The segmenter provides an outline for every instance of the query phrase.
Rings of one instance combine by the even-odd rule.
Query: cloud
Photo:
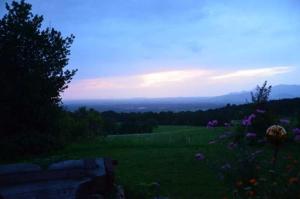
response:
[[[264,77],[271,76],[279,74],[287,73],[292,71],[292,68],[287,66],[284,66],[280,67],[262,68],[257,69],[241,70],[233,72],[220,75],[218,75],[211,77],[211,78],[215,80],[222,79],[230,79],[248,77]]]
[[[64,93],[63,97],[67,99],[119,98],[144,97],[165,97],[188,96],[201,96],[225,94],[225,93],[235,91],[246,89],[251,85],[255,85],[264,78],[286,73],[293,71],[293,67],[287,66],[282,66],[280,67],[269,67],[226,72],[218,70],[198,69],[173,70],[127,76],[115,77],[107,77],[81,80],[73,82],[68,90]]]
[[[155,86],[160,86],[163,84],[174,82],[180,82],[199,77],[209,74],[209,72],[204,70],[174,70],[176,71],[172,71],[153,73],[147,74],[145,75],[141,75],[140,77],[142,81],[141,85],[142,87]]]

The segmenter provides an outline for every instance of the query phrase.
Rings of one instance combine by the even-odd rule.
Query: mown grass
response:
[[[212,161],[225,151],[222,145],[209,145],[208,142],[213,139],[219,134],[225,131],[221,128],[210,129],[198,127],[184,126],[161,126],[156,129],[154,133],[148,134],[112,135],[105,138],[99,138],[91,140],[86,140],[79,143],[70,145],[65,149],[50,156],[45,158],[35,159],[34,162],[44,165],[60,160],[69,159],[76,159],[94,157],[110,157],[119,161],[116,171],[117,182],[124,186],[128,198],[145,198],[147,194],[155,193],[151,184],[157,182],[161,185],[159,192],[163,195],[173,199],[191,198],[221,198],[226,191],[223,182],[218,179],[213,169],[207,167],[206,161]],[[206,158],[204,161],[197,161],[194,156],[198,152],[205,154]]]
[[[152,134],[111,135],[104,138],[100,137],[92,140],[83,140],[77,143],[70,145],[63,150],[54,153],[46,157],[27,161],[34,162],[45,166],[52,162],[69,159],[76,159],[98,157],[111,157],[119,162],[116,171],[117,183],[123,185],[128,199],[142,199],[156,192],[152,184],[156,182],[160,184],[160,194],[173,199],[223,198],[224,195],[229,195],[226,184],[218,178],[214,164],[219,161],[230,159],[235,151],[230,150],[224,145],[219,143],[213,144],[208,143],[226,130],[223,128],[208,129],[203,127],[179,126],[159,126]],[[287,143],[280,152],[279,156],[285,156],[289,153],[292,153],[299,157],[299,145],[291,144]],[[261,148],[266,152],[265,158],[271,158],[272,152],[272,148],[268,145]],[[195,154],[199,152],[203,153],[206,157],[204,161],[199,161],[195,159]]]

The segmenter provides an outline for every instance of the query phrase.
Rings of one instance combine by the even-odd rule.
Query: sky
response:
[[[146,97],[152,98],[167,97],[215,96],[238,91],[249,90],[262,83],[266,80],[272,85],[285,84],[300,84],[300,0],[294,0],[187,0],[58,0],[26,0],[33,5],[33,13],[45,16],[43,27],[52,27],[62,32],[64,36],[75,34],[75,40],[71,48],[71,54],[68,69],[79,69],[68,89],[62,95],[64,100],[75,99],[125,98]],[[5,11],[3,3],[11,1],[1,0],[0,11],[1,17]]]

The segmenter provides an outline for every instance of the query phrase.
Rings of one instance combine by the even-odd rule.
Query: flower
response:
[[[208,144],[213,144],[217,142],[214,140],[210,141],[209,140]]]
[[[242,122],[243,125],[246,126],[250,126],[251,125],[251,121],[247,118],[245,118]]]
[[[266,143],[266,139],[264,138],[262,139],[260,139],[256,142],[260,144],[265,144]]]
[[[291,179],[290,177],[288,181],[289,183],[290,184],[295,184],[299,182],[299,178],[297,177],[291,177]]]
[[[277,125],[272,125],[274,126],[271,126],[267,129],[266,136],[269,142],[275,145],[279,145],[286,139],[287,135],[287,133],[285,129],[281,126]]]
[[[256,185],[257,184],[257,180],[254,178],[253,178],[249,180],[249,183],[252,185]]]
[[[218,121],[216,120],[212,120],[208,122],[207,127],[207,128],[211,128],[217,126],[218,125]]]
[[[237,145],[235,142],[231,142],[226,146],[230,149],[234,149]]]
[[[256,192],[252,190],[251,190],[247,192],[247,195],[250,197],[254,197],[256,194]]]
[[[289,172],[290,171],[293,169],[293,165],[290,164],[286,166],[286,168]]]
[[[243,125],[246,126],[250,126],[251,125],[253,120],[257,117],[256,116],[255,114],[253,114],[249,115],[249,116],[244,118],[242,122]]]
[[[300,134],[298,134],[294,137],[294,141],[299,142],[300,142]]]
[[[225,121],[224,126],[228,128],[229,126],[230,128],[231,124],[226,122]]]
[[[227,170],[231,169],[231,165],[228,163],[224,164],[221,168],[223,170]]]
[[[224,139],[228,137],[228,135],[224,133],[225,134],[221,134],[218,138],[220,139]]]
[[[250,132],[246,134],[246,138],[252,139],[256,138],[256,133],[250,133]]]
[[[286,119],[280,119],[279,121],[282,125],[286,125],[290,124],[290,120]]]
[[[295,135],[300,134],[300,128],[295,128],[292,130]]]
[[[204,160],[205,158],[205,156],[201,153],[197,153],[195,156],[196,159],[199,160]]]
[[[265,110],[260,109],[256,109],[256,110],[257,113],[261,113],[262,114],[266,112]]]

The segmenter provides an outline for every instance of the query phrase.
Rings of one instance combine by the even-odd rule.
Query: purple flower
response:
[[[226,122],[225,121],[224,126],[228,128],[229,126],[230,128],[231,124]]]
[[[300,134],[298,134],[294,137],[294,141],[299,142],[300,142]]]
[[[243,125],[245,126],[249,126],[253,123],[252,122],[256,117],[256,115],[254,114],[249,115],[247,118],[246,116],[242,122]]]
[[[267,141],[264,137],[263,139],[260,139],[256,142],[260,144],[265,144]]]
[[[296,135],[300,135],[300,128],[294,128],[293,131],[294,134]]]
[[[237,144],[233,142],[230,142],[227,146],[228,148],[232,150],[233,149],[237,146]]]
[[[252,139],[256,138],[256,133],[250,133],[250,132],[246,134],[246,138]]]
[[[218,125],[218,121],[216,120],[211,120],[213,121],[209,121],[207,125],[207,128],[211,128],[217,126]]]
[[[251,121],[247,118],[245,118],[242,122],[243,125],[246,126],[250,126],[251,125]]]
[[[286,119],[280,119],[280,123],[284,125],[288,125],[290,122],[290,120]]]
[[[262,114],[266,112],[265,110],[260,109],[256,109],[256,110],[257,113],[261,113]]]
[[[205,159],[205,156],[201,153],[197,153],[195,156],[196,160],[200,160],[200,161]]]
[[[221,168],[223,170],[227,170],[231,169],[231,165],[228,163],[224,164]]]
[[[228,135],[224,133],[225,134],[221,134],[218,138],[220,139],[224,139],[228,137]]]

